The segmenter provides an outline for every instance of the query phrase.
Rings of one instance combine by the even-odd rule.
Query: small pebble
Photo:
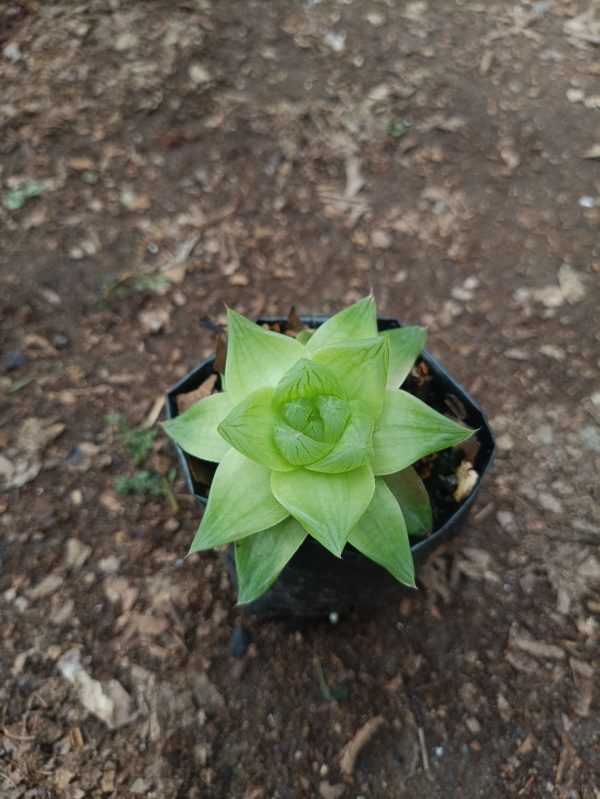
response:
[[[230,638],[229,647],[231,656],[239,659],[243,658],[247,651],[250,641],[250,637],[248,631],[242,626],[236,626],[233,631]]]
[[[3,48],[2,53],[3,57],[8,60],[16,63],[23,59],[23,53],[20,49],[19,46],[13,43],[10,43]]]
[[[497,520],[502,528],[505,530],[511,530],[515,528],[515,519],[513,514],[509,511],[498,511],[496,515]]]
[[[550,494],[542,492],[538,496],[538,503],[542,509],[549,512],[558,514],[562,512],[562,504],[557,498]]]
[[[540,425],[535,431],[535,437],[540,444],[547,446],[551,446],[554,442],[554,435],[553,430],[550,425]]]
[[[27,362],[27,358],[22,352],[15,350],[3,352],[1,359],[2,369],[7,372],[22,366]]]
[[[68,454],[64,457],[63,461],[66,465],[73,466],[79,465],[83,461],[86,456],[79,446],[76,446],[70,450]]]

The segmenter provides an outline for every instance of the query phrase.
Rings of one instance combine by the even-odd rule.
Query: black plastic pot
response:
[[[389,593],[402,590],[398,583],[382,568],[348,546],[339,560],[308,536],[305,542],[271,588],[256,601],[246,606],[248,612],[264,617],[307,617],[346,612],[357,607],[368,610],[389,599]],[[446,510],[438,513],[438,523],[432,534],[423,539],[413,539],[411,549],[416,566],[422,562],[432,550],[455,535],[463,526],[480,490],[495,455],[495,440],[488,422],[481,408],[462,386],[425,350],[420,360],[424,377],[416,391],[409,378],[402,388],[412,391],[438,411],[447,411],[449,406],[461,408],[461,421],[478,431],[475,436],[478,446],[473,462],[480,479],[471,494],[459,504],[451,502]],[[210,481],[216,466],[190,457],[177,447],[177,454],[186,482],[199,504],[206,505]],[[166,397],[166,416],[171,419],[178,414],[176,396],[194,391],[213,374],[214,356],[205,360],[168,390]],[[382,317],[377,320],[380,331],[402,326],[397,319]],[[317,327],[329,317],[323,316],[301,317],[301,322],[310,327]],[[225,554],[225,563],[235,582],[235,572],[233,554],[231,548]],[[261,324],[285,326],[286,319],[258,319]]]

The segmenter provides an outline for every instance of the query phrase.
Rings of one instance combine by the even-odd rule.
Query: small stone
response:
[[[194,84],[201,85],[211,82],[213,78],[210,72],[205,67],[198,63],[194,63],[189,66],[188,71],[188,75]]]
[[[130,786],[129,790],[134,794],[143,796],[147,795],[150,785],[140,777],[137,777]]]
[[[26,364],[27,360],[26,356],[21,352],[16,350],[10,350],[3,353],[0,361],[3,371],[7,372],[18,368]]]
[[[250,641],[250,637],[248,631],[242,626],[236,626],[233,631],[230,638],[229,647],[231,656],[239,659],[243,658],[248,648]]]
[[[561,289],[557,286],[547,286],[542,288],[533,290],[531,293],[534,300],[540,303],[547,308],[557,308],[564,304],[565,298]]]
[[[145,333],[150,334],[157,334],[163,330],[168,325],[170,318],[169,312],[165,309],[157,308],[159,309],[154,309],[142,311],[138,316],[140,322]]]
[[[381,13],[377,11],[373,11],[366,14],[366,20],[374,27],[378,28],[384,25],[386,21],[385,16]]]
[[[558,499],[550,494],[542,492],[538,496],[538,503],[543,510],[553,513],[560,514],[562,511],[562,504]]]
[[[569,101],[573,103],[578,103],[583,101],[584,97],[584,92],[580,89],[570,87],[566,92],[566,96]]]
[[[105,574],[110,575],[116,574],[119,570],[120,566],[120,561],[115,555],[111,555],[98,561],[98,569]]]
[[[513,514],[509,511],[499,510],[496,515],[497,520],[503,530],[508,531],[513,531],[516,527],[515,518]]]
[[[77,466],[84,460],[86,455],[77,445],[70,450],[64,458],[63,463],[70,466]]]
[[[473,292],[467,289],[463,286],[464,287],[454,287],[451,291],[451,296],[455,299],[459,301],[465,302],[469,301],[473,299]]]
[[[62,349],[68,345],[69,341],[68,337],[62,334],[56,334],[51,337],[51,342],[54,347],[58,349]]]
[[[346,790],[347,786],[343,783],[330,784],[328,781],[321,781],[319,785],[319,795],[325,799],[340,799]]]
[[[478,735],[481,731],[481,726],[478,720],[473,715],[465,720],[465,724],[467,728],[473,735]]]
[[[150,206],[150,200],[144,195],[140,195],[130,189],[124,189],[120,195],[120,201],[124,207],[131,211],[140,212],[147,210]]]
[[[501,148],[500,153],[502,159],[506,165],[510,170],[514,170],[519,166],[521,162],[521,158],[517,151],[512,147],[506,146]]]
[[[600,429],[591,425],[586,425],[580,429],[580,436],[583,446],[587,449],[593,452],[600,453]]]
[[[496,442],[499,449],[507,451],[512,450],[514,446],[514,442],[512,438],[509,433],[505,433],[498,437]]]
[[[389,234],[383,230],[379,229],[374,230],[371,236],[371,243],[374,248],[378,249],[387,250],[391,245],[391,238]]]
[[[139,42],[138,37],[134,34],[130,32],[123,32],[116,37],[113,43],[113,48],[118,52],[125,52],[133,49],[137,47]]]
[[[595,110],[600,110],[600,95],[592,95],[584,97],[583,102],[585,108]]]
[[[330,47],[334,52],[339,53],[345,49],[346,41],[346,34],[332,31],[327,31],[324,36],[323,39],[324,44]]]
[[[14,43],[10,43],[5,45],[2,51],[2,54],[4,58],[15,63],[16,63],[22,60],[24,56],[18,45]]]
[[[552,445],[554,442],[554,434],[552,428],[548,425],[544,424],[539,426],[535,431],[534,435],[537,441],[543,445],[548,446]]]

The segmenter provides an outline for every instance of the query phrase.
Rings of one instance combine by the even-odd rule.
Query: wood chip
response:
[[[574,709],[577,714],[582,717],[586,717],[590,715],[590,707],[592,702],[594,669],[590,664],[573,657],[568,660],[573,674],[576,692]]]
[[[553,660],[562,660],[566,658],[566,653],[561,647],[532,639],[532,638],[517,633],[513,626],[509,635],[509,647],[518,649],[534,657]]]
[[[27,591],[27,597],[33,601],[44,598],[46,598],[56,592],[62,585],[64,581],[64,578],[56,572],[52,572],[45,577],[34,587]]]
[[[340,769],[343,774],[348,776],[352,774],[354,770],[358,756],[362,750],[385,724],[385,718],[382,716],[377,716],[372,718],[363,725],[343,749],[340,758]]]

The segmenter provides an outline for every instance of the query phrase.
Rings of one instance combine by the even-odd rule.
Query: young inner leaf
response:
[[[284,375],[278,384],[273,399],[273,403],[276,408],[282,409],[285,404],[297,399],[313,399],[322,395],[329,395],[343,399],[347,398],[339,380],[331,370],[324,366],[308,359],[302,358]]]

